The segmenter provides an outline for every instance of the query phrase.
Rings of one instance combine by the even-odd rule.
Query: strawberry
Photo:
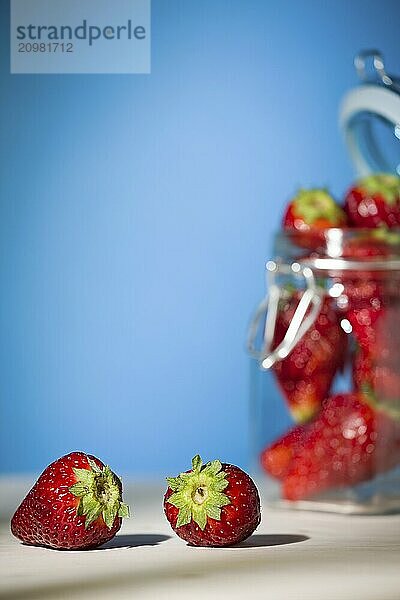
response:
[[[283,480],[287,475],[294,453],[300,444],[307,430],[307,425],[299,425],[291,429],[277,440],[263,450],[260,456],[260,461],[263,468],[266,472],[276,479]]]
[[[367,350],[372,350],[373,345],[376,343],[377,323],[383,315],[383,308],[379,299],[375,299],[374,304],[371,304],[357,308],[352,308],[347,311],[346,316],[352,327],[352,331],[355,338],[360,347]]]
[[[317,373],[310,375],[305,374],[296,378],[288,378],[284,373],[285,367],[278,362],[274,367],[280,389],[286,400],[291,415],[296,423],[304,423],[310,420],[319,410],[322,402],[328,393],[334,376],[334,370],[327,366],[327,372]],[[283,360],[287,363],[291,361],[290,357]]]
[[[309,189],[307,190],[300,190],[287,206],[284,214],[282,223],[286,236],[289,236],[294,245],[303,248],[315,251],[326,246],[325,235],[325,229],[329,228],[344,227],[347,223],[347,217],[343,210],[335,201],[325,189]]]
[[[362,268],[348,270],[338,273],[334,280],[344,286],[343,296],[337,302],[343,307],[357,308],[370,306],[376,309],[381,304],[389,302],[394,299],[397,301],[399,297],[400,279],[398,271],[384,271],[374,270],[374,261],[383,262],[400,253],[400,234],[392,230],[382,228],[378,229],[372,229],[367,233],[354,230],[358,235],[345,240],[342,250],[342,256],[359,262],[364,260]]]
[[[394,408],[391,412],[382,410],[366,400],[364,396],[356,393],[347,393],[334,396],[325,400],[320,413],[302,434],[301,443],[293,448],[293,454],[282,485],[282,496],[289,500],[299,500],[310,497],[328,489],[354,485],[372,478],[376,475],[389,470],[400,463],[400,426],[398,410]]]
[[[389,227],[398,227],[400,224],[400,178],[394,175],[388,174],[374,174],[363,178],[357,181],[346,194],[344,207],[351,225],[358,227],[373,228],[382,226]]]
[[[289,355],[275,364],[273,369],[282,392],[286,399],[290,411],[296,422],[306,422],[317,413],[330,388],[333,379],[338,369],[342,366],[347,346],[347,336],[340,326],[338,315],[334,308],[330,298],[325,295],[320,312],[315,322],[299,341]],[[282,299],[279,306],[273,343],[275,347],[281,342],[291,322],[301,296],[301,292],[295,292]]]
[[[400,307],[397,303],[388,304],[382,308],[380,317],[376,321],[374,328],[373,342],[369,346],[369,351],[376,364],[383,364],[392,366],[394,370],[399,370],[400,360],[400,348],[398,340],[398,333],[400,329]]]
[[[380,358],[374,357],[371,353],[365,352],[360,347],[354,356],[352,372],[355,389],[367,395],[373,394],[379,403],[383,405],[388,404],[395,404],[399,402],[400,396],[400,382],[399,363],[395,364],[385,364],[384,356]]]
[[[388,229],[385,225],[375,229],[348,229],[343,233],[343,238],[338,240],[338,248],[334,247],[336,255],[357,260],[358,259],[388,258],[392,255],[395,256],[399,254],[400,250],[400,234],[398,230]]]
[[[326,243],[325,236],[325,230],[334,227],[345,227],[347,224],[347,215],[331,196],[325,189],[310,189],[308,190],[300,190],[287,206],[283,217],[282,225],[287,237],[290,236],[292,243],[296,246],[310,250],[317,250],[325,247]]]
[[[192,459],[192,469],[173,478],[167,478],[169,486],[164,498],[164,513],[176,534],[193,546],[228,546],[239,543],[251,535],[260,523],[260,501],[257,489],[253,481],[246,473],[236,466],[215,460],[204,465],[198,455]]]
[[[84,549],[97,547],[111,539],[121,527],[122,517],[129,517],[129,507],[122,502],[122,484],[118,477],[98,459],[82,452],[72,452],[51,463],[43,472],[16,511],[11,521],[11,532],[25,544],[46,546],[61,549]]]
[[[372,310],[379,311],[381,306],[385,301],[389,301],[399,295],[400,281],[393,275],[390,280],[367,271],[361,272],[357,274],[353,273],[347,273],[339,278],[333,280],[343,285],[343,292],[337,302],[341,309],[345,311],[349,309],[371,308]]]
[[[361,308],[356,308],[348,310],[346,314],[347,318],[352,326],[353,334],[361,350],[366,353],[375,364],[384,364],[393,366],[393,368],[397,369],[400,359],[400,350],[398,342],[398,333],[400,326],[400,307],[394,303],[385,305],[378,299],[376,298],[370,301],[370,304]]]
[[[289,203],[286,209],[283,219],[283,229],[293,229],[298,231],[305,232],[312,230],[320,230],[328,228],[344,227],[347,223],[347,217],[342,209],[325,189],[311,189],[307,190],[300,190],[294,198]]]

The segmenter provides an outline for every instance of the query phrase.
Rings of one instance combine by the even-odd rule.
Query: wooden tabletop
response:
[[[133,508],[133,517],[125,522],[120,533],[101,549],[89,551],[58,551],[21,545],[9,532],[9,514],[28,484],[2,479],[0,483],[1,512],[0,543],[0,597],[10,599],[84,599],[167,598],[191,600],[210,598],[288,600],[400,600],[400,515],[382,516],[351,516],[272,509],[264,506],[262,523],[254,535],[238,547],[222,549],[190,548],[172,532],[162,512],[162,489],[160,485],[148,484],[129,486],[126,495]]]

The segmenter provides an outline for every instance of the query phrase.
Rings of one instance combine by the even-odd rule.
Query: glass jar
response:
[[[294,508],[373,514],[398,511],[400,507],[400,231],[350,228],[308,232],[282,232],[275,237],[274,259],[266,264],[268,294],[257,310],[250,327],[248,347],[254,359],[251,365],[251,432],[253,471],[266,498]],[[364,51],[355,58],[355,66],[362,83],[345,95],[340,108],[339,121],[352,161],[359,176],[378,171],[400,174],[400,82],[386,72],[382,57],[378,51]]]
[[[268,295],[259,306],[251,326],[249,348],[258,363],[252,370],[252,442],[258,480],[267,496],[294,507],[353,512],[382,513],[400,509],[400,232],[356,229],[328,229],[317,234],[283,233],[276,235],[275,260],[267,262]],[[279,413],[270,401],[271,374],[292,421],[273,425],[274,415]]]
[[[257,310],[250,329],[249,349],[257,361],[252,367],[252,418],[253,470],[267,498],[294,507],[357,513],[382,513],[400,510],[400,233],[392,230],[328,229],[315,234],[295,232],[277,234],[275,244],[275,260],[267,263],[268,294]],[[286,406],[287,417],[282,418],[282,405]],[[280,391],[280,397],[272,390],[271,385]],[[274,424],[274,414],[281,417]]]

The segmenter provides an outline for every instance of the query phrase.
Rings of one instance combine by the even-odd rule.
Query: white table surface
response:
[[[84,599],[167,598],[191,600],[210,598],[288,600],[400,600],[400,515],[384,516],[350,516],[281,510],[264,508],[262,523],[256,533],[239,547],[221,549],[190,548],[172,532],[162,512],[162,488],[158,485],[143,484],[129,487],[125,496],[133,507],[133,517],[125,522],[119,534],[102,549],[87,551],[58,551],[21,545],[9,532],[9,514],[26,490],[27,482],[4,480],[0,481],[0,501],[2,521],[0,528],[0,597],[10,599]]]

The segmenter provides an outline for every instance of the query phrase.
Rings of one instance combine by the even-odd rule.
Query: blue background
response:
[[[152,0],[152,75],[27,76],[9,74],[9,6],[1,1],[0,219],[1,327],[0,385],[1,391],[0,469],[4,472],[38,470],[60,454],[80,448],[98,455],[119,471],[137,474],[169,474],[186,467],[194,453],[247,465],[249,364],[243,347],[249,315],[264,291],[263,263],[271,252],[271,234],[277,228],[285,201],[299,185],[328,185],[340,197],[353,175],[337,126],[338,102],[355,81],[352,58],[360,48],[380,47],[393,71],[400,72],[400,2],[346,1]],[[288,418],[277,401],[270,434]],[[270,385],[271,399],[277,398],[277,391]]]

